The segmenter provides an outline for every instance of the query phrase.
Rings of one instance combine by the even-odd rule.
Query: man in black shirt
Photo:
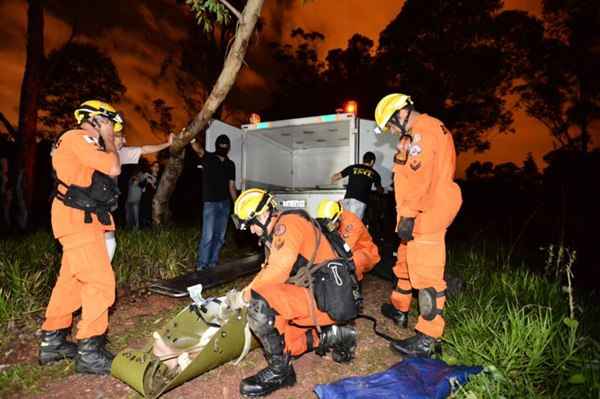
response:
[[[374,153],[370,152],[366,152],[363,156],[363,164],[355,164],[347,167],[342,171],[332,176],[332,183],[349,176],[345,198],[343,201],[343,208],[354,213],[362,219],[367,206],[372,185],[374,184],[379,192],[383,192],[380,175],[373,168],[376,158]]]
[[[192,147],[200,157],[203,170],[203,220],[202,235],[198,245],[198,252],[196,266],[198,271],[205,270],[216,266],[221,248],[224,244],[230,209],[230,203],[229,196],[235,202],[237,195],[235,184],[235,165],[227,156],[231,146],[229,138],[225,135],[219,135],[216,140],[214,153],[205,151],[197,142],[193,142]]]

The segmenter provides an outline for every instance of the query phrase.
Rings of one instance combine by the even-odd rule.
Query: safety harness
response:
[[[297,214],[309,221],[315,228],[316,238],[316,246],[311,258],[305,266],[301,267],[297,273],[288,279],[288,283],[307,288],[310,290],[311,312],[310,316],[318,332],[321,333],[321,329],[316,320],[316,317],[314,312],[318,305],[315,303],[314,280],[314,276],[318,270],[329,262],[325,262],[315,265],[314,262],[321,238],[321,233],[325,234],[334,251],[339,256],[348,262],[352,264],[353,290],[353,294],[356,305],[357,313],[354,318],[367,320],[373,323],[372,328],[375,334],[380,337],[389,342],[395,341],[395,339],[377,329],[377,320],[372,316],[357,312],[361,308],[362,300],[362,296],[360,290],[360,286],[355,278],[355,267],[352,258],[352,253],[350,248],[336,230],[331,231],[320,224],[312,218],[303,210],[290,210],[281,213],[275,224],[283,214]],[[312,347],[313,336],[307,330],[307,344]]]
[[[346,322],[356,317],[362,298],[355,274],[355,269],[350,249],[336,232],[327,232],[312,218],[304,210],[290,210],[281,213],[275,223],[285,214],[296,214],[310,222],[315,234],[315,248],[306,265],[300,267],[294,275],[288,278],[288,283],[308,289],[310,293],[309,297],[310,303],[311,319],[320,333],[320,327],[316,320],[315,309],[325,312],[336,322]],[[323,233],[326,238],[337,258],[315,264],[316,257]]]

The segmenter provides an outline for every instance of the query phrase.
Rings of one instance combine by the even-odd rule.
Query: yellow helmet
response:
[[[233,218],[235,224],[238,229],[245,230],[249,223],[257,217],[267,211],[276,207],[275,199],[271,194],[264,190],[256,188],[248,189],[241,193],[234,203]]]
[[[74,111],[74,115],[79,125],[89,118],[98,115],[103,116],[111,120],[114,124],[113,129],[115,133],[122,131],[124,121],[120,113],[115,110],[110,104],[97,100],[89,100],[81,104],[79,108]]]
[[[317,211],[317,217],[325,226],[328,230],[333,231],[337,229],[337,223],[343,210],[342,205],[340,201],[336,201],[324,199],[319,204]]]
[[[393,93],[382,98],[377,105],[375,111],[375,120],[377,125],[378,133],[384,132],[388,131],[387,124],[394,114],[397,111],[409,105],[414,105],[409,95],[398,93]]]
[[[323,199],[319,204],[317,211],[317,218],[324,219],[337,220],[339,217],[343,209],[341,204],[339,201],[335,201],[326,199]]]

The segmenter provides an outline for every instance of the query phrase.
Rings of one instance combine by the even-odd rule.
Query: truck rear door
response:
[[[391,134],[374,134],[375,122],[370,120],[360,119],[359,122],[358,158],[358,162],[362,162],[362,157],[365,152],[370,151],[374,153],[376,158],[374,169],[381,175],[382,185],[386,191],[389,191],[393,183],[392,177],[393,161],[396,150],[397,137]]]

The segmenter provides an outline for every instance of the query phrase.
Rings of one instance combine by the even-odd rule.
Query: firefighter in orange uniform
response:
[[[239,229],[248,229],[260,238],[269,251],[262,269],[249,285],[241,291],[239,301],[248,304],[248,325],[262,344],[268,367],[240,382],[240,393],[246,396],[264,396],[280,388],[295,384],[296,378],[291,359],[313,349],[321,355],[333,349],[333,358],[337,361],[348,361],[352,359],[356,343],[356,330],[350,325],[337,326],[328,314],[316,308],[314,298],[309,289],[290,283],[289,279],[314,256],[314,264],[337,258],[327,239],[322,235],[317,249],[317,226],[309,219],[297,213],[279,213],[274,196],[260,189],[250,189],[243,192],[237,199],[234,206],[234,219]],[[315,329],[320,326],[320,333]]]
[[[352,212],[344,210],[342,205],[339,201],[327,200],[320,201],[317,211],[317,218],[329,231],[337,230],[352,251],[352,256],[356,269],[356,277],[360,282],[363,278],[365,273],[369,272],[380,261],[380,257],[378,248],[374,243],[366,227],[358,217]]]
[[[382,304],[382,313],[394,320],[401,328],[406,328],[412,297],[412,289],[418,290],[419,312],[415,336],[392,343],[392,348],[406,356],[430,356],[438,348],[445,324],[442,313],[445,301],[446,282],[443,277],[446,259],[445,234],[460,208],[462,201],[460,188],[454,181],[456,154],[452,135],[441,121],[430,116],[416,112],[409,96],[402,94],[390,94],[379,102],[374,113],[378,129],[400,135],[394,162],[394,183],[397,214],[397,233],[401,241],[398,251],[394,272],[398,280],[397,286],[390,296],[391,304]]]
[[[109,374],[113,355],[105,349],[105,334],[108,327],[108,310],[115,300],[115,277],[108,257],[104,236],[104,231],[115,230],[110,213],[94,213],[75,208],[69,199],[74,200],[66,191],[72,187],[91,187],[95,171],[103,173],[107,180],[114,182],[111,176],[117,176],[120,172],[120,163],[114,141],[114,132],[122,129],[123,119],[110,105],[93,99],[84,103],[74,113],[79,124],[78,128],[66,132],[59,139],[52,161],[59,182],[58,193],[52,204],[51,215],[53,233],[62,245],[63,251],[61,268],[48,305],[42,329],[42,337],[39,354],[39,363],[44,364],[65,358],[75,358],[75,370],[80,373]],[[76,336],[78,344],[68,341],[66,337],[71,329],[72,315],[78,308],[82,309]],[[103,139],[104,149],[99,143]]]

